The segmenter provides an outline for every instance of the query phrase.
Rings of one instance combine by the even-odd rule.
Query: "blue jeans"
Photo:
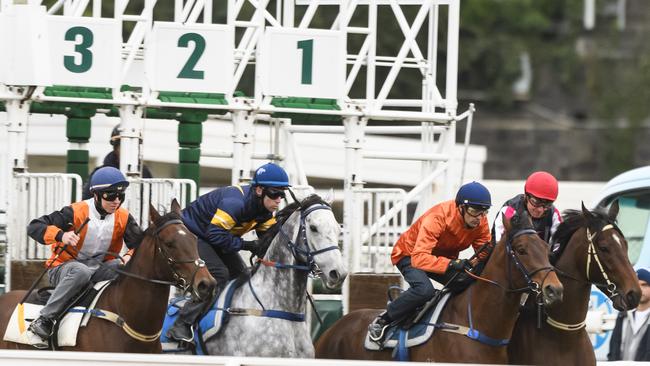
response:
[[[409,283],[410,287],[395,300],[390,303],[387,308],[388,315],[394,320],[399,320],[409,315],[418,307],[423,305],[435,295],[435,289],[430,279],[445,285],[449,281],[450,276],[443,274],[436,274],[417,269],[411,266],[411,257],[403,257],[396,265],[402,274],[405,280]]]

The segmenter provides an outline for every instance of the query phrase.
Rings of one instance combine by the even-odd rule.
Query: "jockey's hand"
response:
[[[466,259],[454,259],[449,262],[448,271],[450,270],[458,272],[462,272],[467,268],[471,268],[471,266],[468,260]]]
[[[62,236],[62,242],[65,244],[76,248],[78,241],[79,243],[80,237],[73,231],[66,231]]]
[[[251,241],[243,240],[242,243],[242,249],[245,250],[249,251],[254,255],[258,257],[260,257],[261,253],[261,249],[260,246],[257,241],[253,240]]]

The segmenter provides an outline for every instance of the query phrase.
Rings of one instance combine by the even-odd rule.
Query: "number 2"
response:
[[[297,48],[302,49],[302,54],[301,77],[301,84],[311,85],[312,83],[313,54],[313,39],[297,41]]]
[[[182,47],[186,48],[189,47],[189,42],[194,42],[194,48],[189,58],[177,77],[179,78],[192,79],[204,79],[204,71],[194,70],[200,58],[205,50],[206,44],[205,39],[200,34],[194,33],[186,33],[181,36],[178,41],[178,47]]]

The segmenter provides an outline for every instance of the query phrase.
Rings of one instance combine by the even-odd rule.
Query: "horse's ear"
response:
[[[173,213],[174,212],[180,215],[181,211],[181,208],[179,203],[176,198],[173,198],[171,205],[171,209]]]
[[[512,228],[512,224],[511,222],[512,216],[509,220],[504,213],[503,215],[502,213],[502,222],[504,226],[505,230],[505,232],[510,232]]]
[[[583,201],[581,201],[581,207],[583,215],[588,219],[590,219],[590,220],[594,218],[594,216],[585,206]]]
[[[334,199],[334,192],[333,188],[330,188],[323,197],[321,197],[323,201],[330,205],[333,203]]]
[[[160,215],[154,206],[150,203],[149,211],[150,215],[150,222],[155,222],[161,217]]]
[[[617,198],[611,205],[608,212],[608,215],[611,220],[615,221],[619,212],[619,201]]]

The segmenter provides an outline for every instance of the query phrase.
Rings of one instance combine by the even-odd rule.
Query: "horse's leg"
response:
[[[12,291],[0,296],[0,309],[3,309],[0,313],[0,337],[0,349],[35,349],[34,347],[27,345],[20,344],[12,342],[7,342],[2,340],[14,309],[19,302],[26,293],[26,291],[19,290],[21,291]]]

